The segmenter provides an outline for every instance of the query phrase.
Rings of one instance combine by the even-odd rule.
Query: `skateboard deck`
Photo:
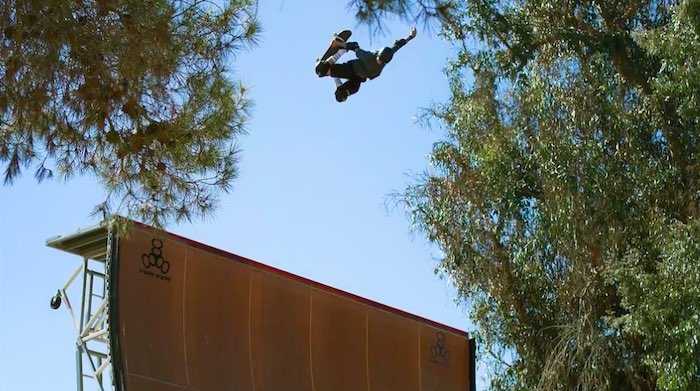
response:
[[[328,48],[323,55],[319,58],[315,69],[317,74],[321,77],[320,72],[322,63],[329,59],[330,57],[334,55],[340,50],[345,50],[336,46],[331,43]],[[334,41],[338,40],[342,42],[346,42],[353,33],[349,30],[344,30],[334,35]]]

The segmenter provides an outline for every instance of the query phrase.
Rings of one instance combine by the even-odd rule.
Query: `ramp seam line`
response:
[[[255,391],[256,387],[256,383],[255,379],[253,357],[253,291],[254,270],[250,270],[248,274],[248,283],[249,287],[248,302],[249,307],[248,316],[249,314],[248,323],[248,338],[249,360],[249,364],[251,380],[251,386],[253,391]]]
[[[369,351],[369,311],[365,310],[366,321],[365,324],[365,339],[366,345],[365,343],[366,349],[366,371],[367,387],[367,391],[371,391],[370,382],[370,374]]]
[[[309,353],[309,369],[310,373],[311,387],[312,391],[315,391],[315,386],[313,366],[313,360],[312,337],[312,321],[313,299],[313,290],[309,290],[309,334],[308,332],[309,339],[308,343]]]
[[[183,338],[184,342],[183,347],[185,362],[185,380],[187,385],[190,386],[189,373],[189,364],[187,349],[187,328],[186,315],[187,279],[187,273],[189,266],[189,255],[191,251],[189,248],[185,253],[183,277],[182,305],[182,316]]]

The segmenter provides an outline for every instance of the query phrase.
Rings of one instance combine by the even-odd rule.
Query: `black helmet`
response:
[[[394,52],[391,48],[387,47],[385,47],[379,52],[378,57],[382,63],[386,64],[390,62],[392,60]]]

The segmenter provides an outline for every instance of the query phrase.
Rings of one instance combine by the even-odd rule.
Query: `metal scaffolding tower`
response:
[[[81,263],[70,276],[67,281],[51,300],[51,308],[56,309],[63,305],[71,316],[76,334],[76,382],[78,391],[93,390],[114,390],[114,382],[112,378],[112,359],[109,334],[110,330],[109,318],[110,300],[109,277],[112,242],[109,227],[102,225],[68,236],[52,238],[47,241],[47,246],[59,249],[82,257]],[[80,297],[77,308],[69,296],[69,289],[81,284]]]

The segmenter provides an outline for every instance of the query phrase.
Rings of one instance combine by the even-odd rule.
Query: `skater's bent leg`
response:
[[[338,64],[327,60],[316,64],[316,69],[317,75],[320,77],[331,76],[337,78],[349,79],[357,77],[356,76],[353,69],[352,61],[344,63]]]
[[[342,84],[336,89],[335,94],[336,99],[338,102],[342,102],[346,100],[349,96],[356,93],[360,88],[362,81],[363,80],[355,78],[349,80]]]
[[[363,80],[357,79],[351,79],[344,83],[345,84],[349,94],[350,95],[357,93],[359,91],[362,81]]]
[[[352,61],[340,64],[331,64],[328,75],[337,78],[347,79],[351,79],[356,78],[353,67]]]

